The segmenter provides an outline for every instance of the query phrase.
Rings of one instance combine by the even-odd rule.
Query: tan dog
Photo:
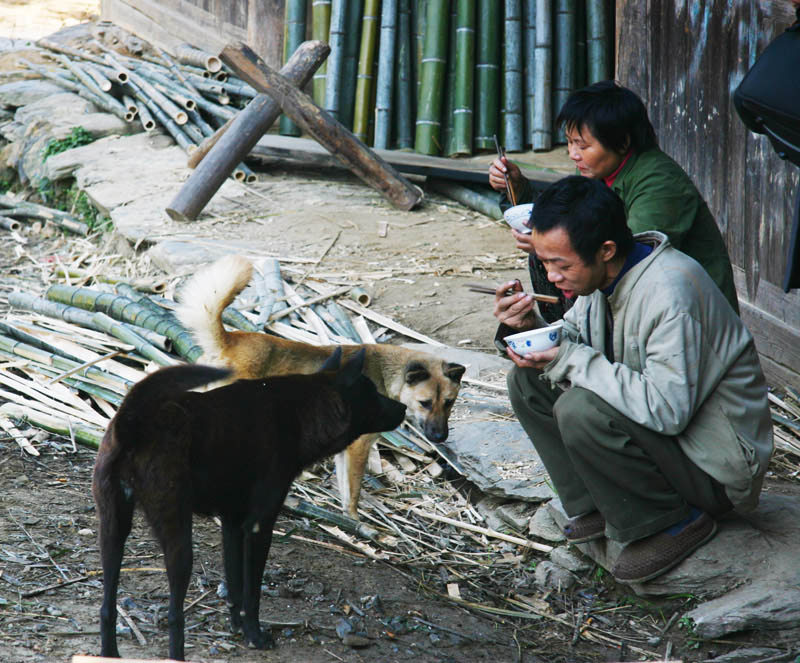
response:
[[[253,264],[241,256],[230,255],[222,258],[193,277],[182,290],[178,318],[193,334],[204,351],[203,362],[232,368],[235,378],[251,379],[282,374],[316,372],[337,347],[342,347],[345,361],[363,347],[366,352],[363,373],[373,380],[380,393],[406,405],[408,419],[433,442],[444,442],[448,435],[448,419],[459,390],[465,367],[459,364],[446,362],[429,354],[392,345],[378,344],[332,346],[318,346],[289,340],[265,333],[226,330],[221,319],[222,312],[250,282]],[[377,435],[363,435],[336,457],[337,479],[344,511],[356,519],[362,479],[371,445]]]

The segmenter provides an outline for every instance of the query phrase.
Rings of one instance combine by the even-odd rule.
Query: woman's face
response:
[[[565,129],[569,154],[582,176],[597,179],[602,179],[612,174],[619,166],[624,158],[627,151],[619,152],[610,150],[603,146],[593,135],[588,127],[584,125],[579,128],[574,125]]]

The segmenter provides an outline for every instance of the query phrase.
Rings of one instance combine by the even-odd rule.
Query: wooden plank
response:
[[[248,45],[270,66],[277,69],[283,64],[284,12],[285,0],[249,0],[248,25],[246,35]],[[309,29],[306,35],[310,35]],[[310,9],[307,14],[310,16]]]
[[[372,149],[374,153],[403,173],[425,176],[432,176],[466,182],[488,184],[487,166],[482,164],[395,150]],[[251,157],[289,159],[326,167],[342,167],[341,162],[315,141],[309,139],[269,134],[262,137],[250,153]],[[527,178],[535,183],[548,184],[563,178],[566,174],[523,167],[522,172]]]
[[[762,360],[762,366],[767,374],[768,380],[772,386],[782,388],[788,385],[797,385],[800,374],[800,330],[786,325],[773,316],[745,302],[741,306],[741,318],[753,335],[757,349]]]

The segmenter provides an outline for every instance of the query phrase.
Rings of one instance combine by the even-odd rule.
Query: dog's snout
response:
[[[447,440],[449,431],[447,426],[438,425],[429,423],[425,423],[424,430],[426,436],[430,441],[439,443]]]

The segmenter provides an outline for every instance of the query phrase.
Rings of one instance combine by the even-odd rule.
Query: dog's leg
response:
[[[243,564],[244,556],[242,523],[234,523],[228,518],[222,517],[223,558],[228,594],[228,602],[230,613],[232,634],[240,631],[242,627],[242,612]]]
[[[337,462],[336,466],[341,497],[344,511],[352,518],[358,519],[358,506],[364,473],[371,446],[377,435],[372,434],[366,434],[358,438],[346,448],[344,452],[337,455]],[[340,474],[340,455],[343,461]]]
[[[271,542],[272,533],[275,517],[259,521],[244,532],[243,553],[243,595],[242,599],[243,625],[243,632],[246,640],[258,649],[265,649],[270,648],[274,645],[270,630],[261,630],[259,618],[261,583]]]
[[[99,521],[99,543],[103,577],[104,596],[100,614],[101,642],[101,657],[119,657],[116,635],[116,625],[117,615],[116,602],[124,544],[131,530],[134,507],[133,497],[125,495],[118,481],[103,482],[103,488],[95,491]]]

